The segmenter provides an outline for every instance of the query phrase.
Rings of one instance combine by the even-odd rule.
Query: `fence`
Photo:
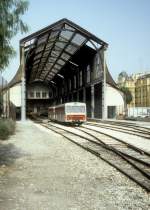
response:
[[[150,107],[132,107],[128,108],[128,116],[131,117],[150,117]]]
[[[8,83],[2,76],[1,74],[0,76],[0,118],[10,118],[14,120],[16,120],[16,108],[10,101],[10,94],[9,90]]]

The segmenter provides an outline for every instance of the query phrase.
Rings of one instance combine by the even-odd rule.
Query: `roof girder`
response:
[[[107,43],[104,42],[95,36],[79,26],[66,19],[62,19],[54,24],[39,31],[21,40],[20,43],[30,42],[30,39],[32,39],[32,46],[33,44],[33,40],[35,40],[34,44],[35,46],[34,52],[35,52],[31,66],[32,66],[30,81],[36,80],[38,79],[47,80],[47,76],[50,80],[54,77],[49,73],[54,72],[58,73],[61,69],[69,60],[75,53],[78,50],[84,45],[87,41],[92,40],[96,42],[102,46],[107,46]]]

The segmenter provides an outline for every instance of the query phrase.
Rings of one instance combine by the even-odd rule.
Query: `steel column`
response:
[[[79,102],[79,91],[77,91],[77,102]]]
[[[94,112],[95,106],[94,93],[94,85],[91,85],[91,118],[94,118]]]
[[[84,86],[83,91],[83,101],[85,104],[86,100],[86,88]]]
[[[102,90],[102,118],[103,120],[107,119],[107,111],[106,96],[106,69],[105,54],[105,50],[106,50],[104,47],[103,56],[103,75]]]

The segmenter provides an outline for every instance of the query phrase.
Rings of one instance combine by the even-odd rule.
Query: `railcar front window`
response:
[[[66,112],[69,113],[85,113],[85,106],[67,106],[66,108]]]

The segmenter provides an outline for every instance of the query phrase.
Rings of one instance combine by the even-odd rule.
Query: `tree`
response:
[[[121,71],[123,72],[119,73],[118,78],[118,84],[120,84],[127,80],[128,76],[128,75],[125,71]]]
[[[130,91],[127,87],[120,87],[120,90],[124,93],[125,97],[125,100],[126,104],[130,104],[130,103],[132,100],[132,95]]]
[[[2,113],[2,106],[3,108],[2,102],[3,104],[2,95],[0,93],[0,117]]]
[[[28,30],[28,26],[22,21],[21,16],[24,14],[28,7],[28,1],[26,0],[0,0],[0,69],[1,73],[4,69],[4,68],[8,66],[10,59],[11,58],[15,55],[15,51],[13,47],[10,42],[11,39],[20,31],[22,32],[20,33],[27,32]]]

